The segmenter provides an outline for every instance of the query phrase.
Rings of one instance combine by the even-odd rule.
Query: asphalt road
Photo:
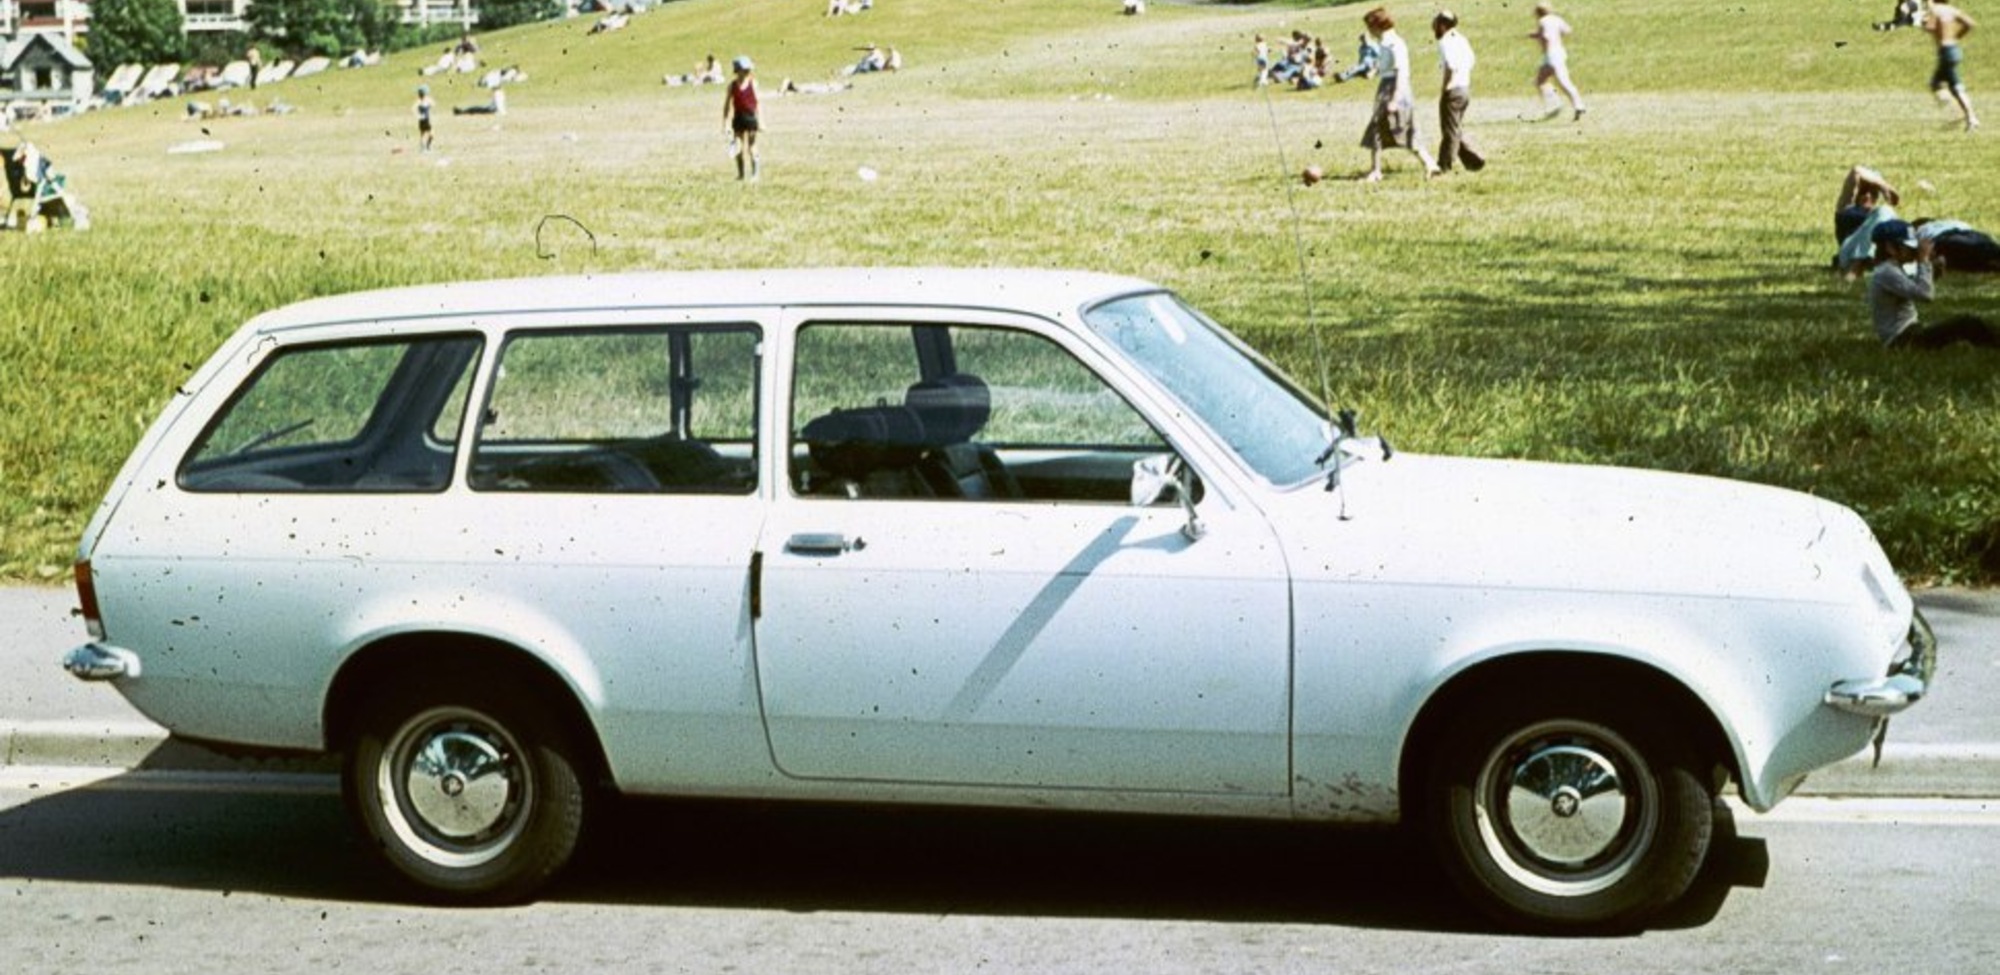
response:
[[[1538,939],[1499,933],[1457,905],[1424,853],[1394,833],[1200,822],[646,802],[621,806],[598,844],[538,904],[495,910],[411,908],[368,863],[326,779],[105,772],[103,781],[68,783],[19,768],[0,771],[0,956],[8,973],[420,972],[993,973],[1451,972],[1490,973],[1886,972],[1950,975],[1993,970],[2000,912],[2000,813],[1991,802],[1794,800],[1769,817],[1743,818],[1686,907],[1643,936]]]

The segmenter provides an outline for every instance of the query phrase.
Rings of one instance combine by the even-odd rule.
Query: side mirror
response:
[[[1169,453],[1146,457],[1134,462],[1130,490],[1131,505],[1135,507],[1150,506],[1171,494],[1177,499],[1187,519],[1181,533],[1191,541],[1199,540],[1206,532],[1194,510],[1195,476],[1178,455]]]

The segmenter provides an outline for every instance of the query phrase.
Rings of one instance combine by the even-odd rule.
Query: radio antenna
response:
[[[1271,85],[1266,84],[1261,87],[1280,168],[1286,188],[1286,201],[1290,215],[1299,283],[1304,301],[1304,311],[1318,373],[1319,389],[1323,404],[1329,412],[1329,421],[1333,410],[1329,367],[1320,323],[1315,309],[1302,221],[1297,201],[1298,181],[1293,179],[1274,105],[1270,92]]]

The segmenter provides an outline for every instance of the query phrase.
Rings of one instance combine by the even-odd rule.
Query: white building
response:
[[[88,0],[0,0],[0,39],[39,33],[60,33],[73,44],[77,35],[87,32],[90,16]],[[175,0],[183,16],[183,31],[189,33],[234,31],[241,32],[248,30],[247,14],[254,0]],[[480,20],[475,0],[395,0],[401,22],[418,25],[455,24],[469,28]]]
[[[0,99],[10,117],[25,118],[64,114],[82,109],[94,95],[94,71],[91,62],[60,31],[23,33],[15,39],[0,44]]]

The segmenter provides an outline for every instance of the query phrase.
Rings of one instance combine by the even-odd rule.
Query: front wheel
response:
[[[1713,831],[1713,799],[1684,750],[1672,742],[1661,721],[1645,719],[1643,708],[1516,700],[1484,705],[1446,735],[1432,761],[1426,824],[1456,882],[1481,906],[1504,919],[1548,928],[1591,928],[1633,925],[1685,894],[1705,859]]]
[[[568,736],[557,720],[533,704],[531,696],[504,686],[452,694],[429,690],[414,682],[375,694],[366,702],[344,771],[343,787],[353,816],[388,864],[430,898],[463,903],[513,903],[528,898],[570,859],[582,832],[586,795]]]

